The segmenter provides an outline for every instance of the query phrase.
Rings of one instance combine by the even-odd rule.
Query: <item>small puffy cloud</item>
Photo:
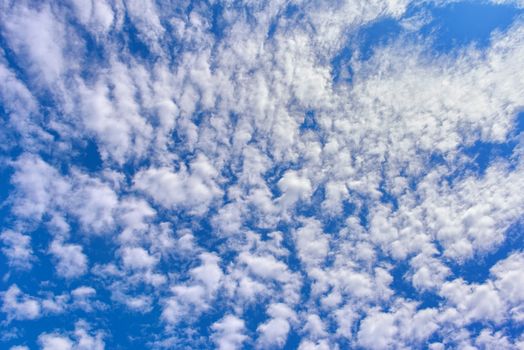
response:
[[[219,287],[223,274],[222,270],[219,265],[220,258],[213,254],[209,253],[202,253],[200,256],[202,263],[201,265],[195,268],[190,271],[191,276],[193,277],[195,281],[199,281],[205,285],[207,290],[211,292],[215,291]]]
[[[502,350],[519,349],[519,346],[512,343],[510,339],[501,331],[497,332],[493,332],[492,330],[488,329],[483,329],[480,333],[475,340],[475,345],[482,349],[498,349]]]
[[[500,294],[491,282],[483,284],[468,284],[460,279],[444,283],[440,291],[440,295],[446,298],[449,304],[453,306],[460,314],[462,322],[468,323],[478,321],[490,320],[497,323],[502,321],[505,316],[506,308]]]
[[[257,327],[257,331],[260,335],[257,339],[257,347],[263,349],[282,348],[286,342],[291,327],[290,322],[296,321],[296,314],[289,306],[280,303],[270,305],[267,312],[271,318],[266,322]]]
[[[89,233],[101,233],[111,231],[114,224],[114,213],[118,204],[118,199],[116,193],[107,185],[95,179],[91,179],[86,176],[79,175],[76,186],[77,188],[73,196],[74,205],[71,207],[71,211],[77,216],[85,231]]]
[[[114,21],[114,13],[110,5],[104,0],[96,1],[90,0],[86,1],[76,0],[71,0],[73,6],[75,11],[75,14],[80,22],[85,25],[87,29],[91,30],[96,33],[105,33],[112,25]]]
[[[207,210],[213,199],[219,196],[222,192],[215,181],[216,171],[209,161],[205,157],[201,156],[195,159],[191,164],[191,173],[183,168],[176,172],[168,168],[151,168],[140,172],[135,176],[134,181],[135,187],[149,195],[154,201],[169,209],[184,208],[196,214],[202,214]]]
[[[12,285],[7,291],[3,292],[2,301],[2,311],[6,314],[8,319],[25,320],[30,320],[39,318],[41,315],[41,306],[38,300],[30,296],[25,294],[19,289],[17,285]]]
[[[9,265],[16,268],[25,269],[30,268],[31,264],[34,259],[31,246],[31,240],[30,236],[21,234],[21,233],[9,230],[6,230],[0,234],[0,240],[3,242],[2,253],[7,257]]]
[[[367,349],[388,349],[392,347],[399,347],[422,346],[427,340],[439,327],[439,317],[437,309],[430,308],[417,310],[417,304],[412,302],[399,301],[387,312],[379,311],[379,309],[371,309],[362,321],[357,334],[357,341],[360,346]]]
[[[411,279],[414,287],[423,290],[435,288],[438,288],[442,285],[446,278],[450,273],[450,269],[442,263],[439,259],[432,257],[428,257],[424,254],[420,254],[412,259],[410,263],[414,271]]]
[[[65,278],[73,278],[81,276],[87,271],[88,263],[87,257],[83,252],[82,246],[75,244],[65,244],[58,240],[54,240],[49,247],[49,251],[56,260],[55,268],[58,275]]]
[[[122,251],[122,259],[123,265],[127,268],[136,270],[149,269],[153,268],[157,262],[157,259],[149,254],[144,248],[140,247],[125,247]]]
[[[23,154],[15,163],[15,172],[11,179],[12,184],[16,187],[13,210],[17,215],[34,220],[39,221],[44,214],[67,194],[70,188],[70,184],[62,178],[56,169],[35,155],[27,154]]]
[[[494,266],[490,270],[495,285],[506,302],[514,305],[518,305],[524,301],[524,291],[520,286],[524,285],[524,253],[514,253],[507,258],[499,262]]]
[[[116,298],[114,299],[124,303],[128,308],[134,311],[145,312],[150,311],[154,299],[150,296],[144,295],[135,295],[133,296],[124,296],[121,298]]]
[[[216,346],[220,350],[233,350],[242,348],[242,345],[248,338],[245,333],[245,326],[243,320],[233,315],[226,315],[220,320],[214,323],[211,327],[213,331],[212,339]]]
[[[296,248],[299,256],[304,264],[312,266],[321,264],[328,254],[329,252],[329,239],[323,232],[322,226],[320,222],[313,219],[304,220],[304,225],[294,232],[294,236],[296,244]]]
[[[94,288],[86,286],[81,286],[77,288],[70,292],[73,299],[74,306],[78,307],[86,311],[92,311],[94,302],[93,302],[92,298],[96,296],[96,291]]]
[[[73,350],[73,345],[72,341],[68,338],[57,334],[43,334],[39,336],[39,342],[42,350]]]
[[[279,280],[283,281],[289,278],[288,268],[286,264],[276,259],[270,255],[264,256],[260,256],[252,255],[246,252],[242,252],[239,257],[239,261],[246,264],[251,273],[255,276],[264,279],[270,279]]]
[[[209,253],[202,253],[200,256],[201,262],[200,266],[195,267],[189,271],[189,275],[193,278],[187,284],[178,284],[171,287],[172,296],[165,299],[161,318],[170,325],[177,324],[183,318],[193,317],[198,315],[209,307],[221,285],[223,273],[218,263],[220,260],[216,255]]]
[[[290,207],[298,201],[301,200],[308,200],[312,193],[312,185],[309,179],[306,177],[293,170],[288,170],[279,181],[278,184],[279,189],[282,191],[282,195],[279,200],[284,209]]]
[[[105,335],[104,332],[100,331],[92,332],[90,327],[88,323],[84,321],[78,321],[75,325],[74,336],[76,344],[75,345],[75,349],[82,350],[105,350],[105,345],[103,339]]]
[[[327,336],[326,328],[324,323],[320,317],[315,314],[311,314],[306,316],[306,323],[303,329],[305,331],[311,336],[309,337],[317,338]]]
[[[358,344],[364,348],[376,350],[391,348],[395,342],[395,336],[398,330],[396,325],[394,316],[388,313],[376,312],[377,313],[370,314],[363,320],[360,326],[357,337],[358,337]]]
[[[105,350],[105,344],[103,340],[104,334],[101,332],[92,333],[88,324],[84,321],[76,321],[74,332],[64,332],[42,333],[38,338],[38,342],[43,350]]]
[[[19,3],[14,6],[2,5],[2,30],[7,36],[10,47],[27,60],[27,63],[31,70],[48,83],[60,81],[61,76],[67,68],[63,50],[65,46],[65,31],[62,21],[54,15],[52,8],[47,4],[37,7],[26,6],[22,3]]]

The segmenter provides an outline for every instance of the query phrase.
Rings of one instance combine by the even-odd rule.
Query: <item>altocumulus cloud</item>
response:
[[[82,350],[167,348],[184,349],[524,349],[524,159],[524,3],[518,0],[454,1],[383,0],[361,1],[206,1],[114,0],[22,1],[0,0],[0,267],[0,347],[8,349]]]

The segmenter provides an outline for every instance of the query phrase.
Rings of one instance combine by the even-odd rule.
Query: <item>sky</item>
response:
[[[373,349],[524,349],[524,2],[520,0],[463,1],[427,0],[262,0],[258,1],[74,0],[0,0],[0,349],[16,350],[189,349]]]

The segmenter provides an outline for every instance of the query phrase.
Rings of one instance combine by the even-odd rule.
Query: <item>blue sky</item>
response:
[[[524,193],[524,106],[524,3],[520,1],[267,1],[253,2],[121,0],[0,1],[0,220],[0,348],[15,350],[188,349],[524,349]]]

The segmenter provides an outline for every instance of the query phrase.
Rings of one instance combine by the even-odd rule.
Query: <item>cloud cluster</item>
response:
[[[521,333],[524,315],[522,232],[524,178],[522,116],[524,105],[524,26],[520,1],[492,1],[481,6],[512,8],[511,25],[492,31],[486,47],[470,43],[442,53],[435,48],[431,18],[450,5],[445,1],[342,1],[182,2],[101,0],[55,2],[5,1],[0,1],[0,134],[7,141],[0,146],[1,175],[0,244],[2,270],[0,340],[12,349],[100,350],[106,348],[333,349],[446,349],[518,349],[524,346]],[[380,23],[394,23],[399,32],[366,51],[363,32]],[[130,325],[125,335],[121,324]]]

